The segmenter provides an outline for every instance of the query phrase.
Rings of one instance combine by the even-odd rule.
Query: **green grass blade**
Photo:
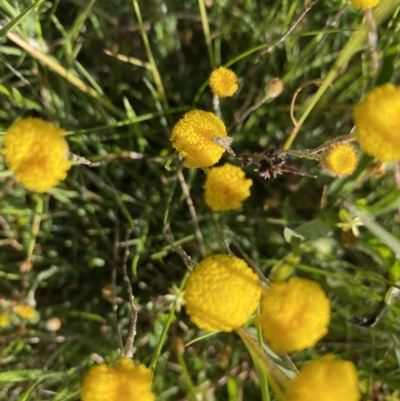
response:
[[[4,36],[17,25],[27,16],[39,5],[45,0],[38,0],[26,9],[21,13],[14,19],[8,23],[1,29],[0,30],[0,39]]]

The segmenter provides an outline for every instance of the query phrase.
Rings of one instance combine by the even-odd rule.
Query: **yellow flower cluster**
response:
[[[300,371],[295,379],[289,385],[284,401],[360,401],[361,395],[358,386],[358,381],[357,372],[355,366],[350,361],[335,360],[332,355],[328,355],[304,366]]]
[[[222,331],[229,332],[245,324],[258,307],[261,294],[261,290],[257,276],[243,260],[228,255],[218,254],[206,258],[198,264],[187,280],[184,298],[186,303],[186,310],[192,321],[200,328],[211,332]]]
[[[102,364],[91,367],[88,373],[84,379],[81,394],[81,401],[121,401],[125,400],[144,401],[153,401],[156,397],[151,391],[151,385],[152,375],[150,370],[143,365],[135,366],[132,360],[125,357],[121,357],[115,367],[111,368],[104,364]]]
[[[321,166],[325,171],[334,176],[345,177],[351,175],[357,167],[358,161],[357,153],[355,149],[352,145],[345,143],[341,143],[328,147],[321,155]]]
[[[400,160],[400,136],[399,132],[400,120],[400,88],[389,83],[373,88],[368,94],[365,99],[356,106],[353,113],[355,124],[355,135],[363,152],[379,158],[382,162]]]
[[[214,212],[223,211],[236,210],[242,206],[242,202],[250,196],[250,188],[253,183],[251,179],[246,179],[245,174],[241,168],[227,163],[220,167],[213,168],[208,172],[204,186],[205,192],[205,202]]]
[[[292,278],[287,281],[273,284],[271,288],[264,293],[261,302],[261,310],[259,320],[262,330],[263,337],[275,352],[291,352],[303,350],[314,346],[328,331],[328,327],[330,320],[330,304],[324,292],[318,283],[307,279],[297,278]]]
[[[28,305],[24,305],[20,304],[18,306],[17,304],[14,308],[15,313],[20,317],[27,320],[32,320],[35,316],[35,309]]]
[[[238,88],[237,77],[235,73],[230,69],[223,67],[219,67],[212,72],[210,76],[210,88],[214,94],[221,98],[225,97],[229,97],[234,95]]]
[[[8,130],[4,138],[4,152],[6,161],[10,169],[15,172],[16,178],[26,189],[41,192],[47,191],[66,178],[67,172],[71,166],[71,162],[68,159],[68,145],[64,138],[65,132],[52,124],[37,118],[26,118],[19,121]]]
[[[360,8],[364,10],[372,8],[376,6],[380,1],[381,0],[351,0],[352,3],[355,8],[360,9]]]
[[[222,146],[213,141],[213,137],[222,138],[227,137],[226,127],[222,121],[212,113],[199,110],[194,110],[185,114],[183,118],[174,126],[170,139],[174,148],[178,151],[181,157],[185,159],[184,165],[187,167],[204,168],[209,167],[218,162],[225,150]]]

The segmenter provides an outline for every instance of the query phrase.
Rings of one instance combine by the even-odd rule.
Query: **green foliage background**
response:
[[[0,298],[20,301],[35,298],[40,319],[24,328],[0,329],[0,400],[78,400],[82,377],[93,361],[93,353],[114,361],[118,355],[118,334],[111,303],[102,294],[102,288],[115,280],[118,300],[117,323],[126,341],[131,314],[122,272],[127,233],[130,254],[127,267],[138,311],[134,359],[149,365],[168,319],[173,317],[154,370],[154,390],[159,401],[186,399],[188,389],[174,351],[176,336],[186,343],[201,334],[183,311],[171,314],[172,300],[165,296],[183,281],[187,267],[163,235],[168,222],[174,241],[197,263],[202,257],[192,218],[178,176],[180,161],[176,158],[165,168],[173,153],[169,139],[171,129],[185,111],[196,108],[213,112],[212,95],[205,85],[212,70],[197,1],[150,0],[139,2],[143,23],[166,96],[167,106],[154,79],[133,2],[121,0],[57,0],[43,2],[3,36],[0,52],[17,73],[0,62],[0,122],[3,133],[20,117],[37,116],[66,128],[71,152],[101,165],[97,167],[74,165],[65,181],[43,197],[25,191],[2,166],[0,209],[1,219]],[[249,167],[244,171],[254,182],[251,196],[240,211],[213,215],[204,203],[202,187],[205,177],[203,170],[182,170],[208,254],[227,252],[226,245],[240,258],[245,252],[266,276],[292,274],[319,281],[332,302],[332,320],[329,333],[314,349],[291,356],[297,367],[319,355],[331,352],[357,364],[365,399],[400,399],[400,371],[399,306],[394,302],[375,327],[368,329],[346,324],[346,319],[374,312],[390,287],[398,279],[398,263],[392,251],[364,226],[359,238],[343,233],[336,225],[345,214],[343,199],[349,200],[398,238],[400,191],[394,175],[400,171],[399,164],[387,164],[385,174],[378,176],[372,171],[373,160],[363,154],[356,172],[347,179],[335,179],[322,173],[316,161],[290,158],[288,164],[319,176],[315,179],[286,174],[273,181],[264,181]],[[308,81],[325,78],[358,25],[363,21],[364,13],[338,0],[318,2],[284,41],[261,58],[255,47],[276,42],[306,6],[302,1],[208,0],[207,7],[215,66],[233,62],[231,67],[239,77],[240,89],[235,97],[221,101],[222,116],[228,128],[247,109],[262,99],[266,82],[273,77],[280,77],[286,86],[280,98],[269,100],[228,133],[235,138],[232,147],[238,155],[282,147],[293,127],[289,116],[291,99],[297,88]],[[342,66],[332,86],[328,88],[301,128],[292,148],[300,150],[313,148],[352,130],[352,109],[375,84],[390,81],[400,84],[399,31],[399,8],[393,10],[377,29],[377,44],[365,44]],[[219,333],[186,347],[184,358],[193,385],[205,400],[234,400],[261,399],[261,392],[251,359],[236,334]],[[1,20],[13,22],[33,1],[0,1]],[[294,111],[298,119],[318,88],[310,84],[299,93]],[[52,317],[60,318],[63,326],[56,334],[45,330],[45,322]],[[23,274],[18,271],[31,245],[33,269]],[[302,238],[290,237],[290,232],[308,221],[313,221]],[[35,234],[34,221],[40,217],[40,228]],[[238,162],[225,155],[223,161]],[[15,42],[17,36],[27,47]]]

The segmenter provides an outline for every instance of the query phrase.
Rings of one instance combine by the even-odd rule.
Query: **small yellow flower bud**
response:
[[[335,360],[332,355],[328,355],[319,359],[312,361],[301,368],[299,373],[289,385],[284,400],[287,401],[313,401],[318,400],[331,401],[336,400],[357,401],[361,399],[361,395],[358,386],[358,382],[357,371],[352,362],[339,360]]]
[[[314,346],[328,331],[328,327],[330,320],[330,303],[324,292],[318,283],[307,279],[295,278],[291,278],[290,280],[273,284],[271,289],[265,291],[261,300],[261,310],[259,320],[262,331],[263,337],[275,352],[289,352],[300,351]]]
[[[186,302],[186,310],[192,321],[200,328],[211,332],[222,331],[229,332],[245,324],[258,307],[261,293],[261,289],[257,275],[252,270],[242,259],[226,255],[220,254],[207,257],[198,264],[187,280],[184,298]]]
[[[364,10],[372,8],[376,6],[380,1],[381,0],[351,0],[352,3],[355,8],[360,9],[360,8]]]
[[[237,77],[235,73],[231,70],[227,68],[223,67],[219,67],[212,72],[210,76],[210,88],[214,94],[221,98],[225,97],[229,97],[234,95],[238,88]]]
[[[6,161],[10,169],[15,172],[16,178],[26,189],[41,192],[45,192],[54,187],[61,181],[66,178],[67,172],[71,168],[71,163],[68,159],[68,145],[64,137],[65,131],[56,127],[52,123],[46,122],[38,118],[26,118],[20,120],[7,131],[4,138],[4,152]]]
[[[339,144],[330,146],[322,152],[321,157],[320,163],[322,168],[328,173],[334,176],[344,177],[348,176],[352,174],[356,168],[358,163],[358,158],[357,153],[355,149],[352,145],[345,143],[339,143]]]
[[[205,195],[204,193],[206,203],[214,212],[234,210],[238,209],[242,206],[242,202],[250,196],[250,188],[253,183],[251,179],[246,179],[244,171],[239,167],[227,163],[220,167],[213,167],[207,174],[205,185],[204,183]]]
[[[218,162],[225,150],[224,147],[215,142],[215,137],[222,138],[227,137],[226,127],[220,119],[212,113],[200,110],[194,110],[185,114],[181,120],[174,126],[170,140],[173,146],[185,160],[184,166],[188,167],[203,168],[209,167]]]

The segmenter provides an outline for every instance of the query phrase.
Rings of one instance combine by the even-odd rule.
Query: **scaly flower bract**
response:
[[[204,186],[205,192],[205,203],[214,211],[223,211],[236,210],[242,206],[242,202],[250,196],[250,188],[253,183],[251,179],[246,179],[245,174],[241,168],[228,163],[220,167],[214,167],[208,172]]]
[[[307,279],[297,278],[292,278],[287,281],[273,284],[271,289],[265,291],[261,300],[261,310],[259,320],[262,329],[263,337],[275,352],[291,352],[303,350],[314,346],[328,331],[328,327],[330,320],[330,304],[324,292],[318,283]]]
[[[244,261],[238,258],[221,254],[217,254],[203,259],[196,267],[187,280],[184,298],[186,302],[186,310],[192,321],[200,328],[211,332],[222,331],[229,332],[245,324],[249,317],[254,313],[258,306],[261,293],[258,277]]]
[[[360,8],[364,10],[372,8],[376,6],[380,1],[381,0],[350,0],[355,8],[360,9]]]
[[[225,150],[222,146],[213,141],[213,137],[222,138],[227,137],[226,127],[220,119],[212,113],[199,110],[194,110],[185,114],[181,120],[174,126],[170,139],[174,148],[178,151],[181,157],[185,159],[184,165],[187,167],[204,168],[209,167],[218,162]]]
[[[210,76],[210,88],[214,94],[221,98],[225,97],[229,97],[234,95],[238,88],[237,77],[235,73],[230,69],[221,66],[220,68],[214,69]]]
[[[354,365],[350,361],[335,360],[332,355],[327,355],[303,366],[295,379],[289,384],[284,401],[360,401],[361,395],[358,386],[358,382],[357,371]]]
[[[81,394],[81,401],[153,401],[156,397],[151,391],[151,383],[152,375],[150,370],[143,365],[135,366],[132,360],[125,357],[121,357],[115,367],[110,368],[105,363],[98,365],[92,366],[84,379]]]
[[[352,145],[345,143],[341,143],[334,145],[330,146],[323,151],[321,155],[321,165],[324,170],[328,173],[334,176],[345,177],[351,175],[357,167],[358,161],[357,153],[355,149]]]
[[[369,92],[365,99],[356,106],[353,113],[355,124],[355,135],[363,152],[372,156],[377,157],[383,162],[388,161],[400,160],[400,88],[388,83],[383,85],[375,87]]]
[[[6,161],[10,169],[15,172],[16,178],[26,189],[41,192],[47,191],[66,178],[67,172],[71,166],[71,162],[68,159],[68,145],[64,138],[65,131],[56,127],[50,123],[38,118],[25,118],[20,120],[7,131],[4,138],[4,152]]]

